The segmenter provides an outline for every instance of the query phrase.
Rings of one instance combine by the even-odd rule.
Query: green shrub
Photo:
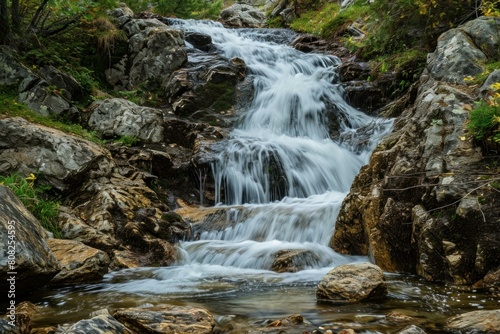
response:
[[[122,136],[115,140],[115,142],[120,143],[124,145],[129,147],[137,144],[141,142],[142,141],[138,138],[133,136]]]
[[[44,228],[52,233],[57,238],[62,238],[61,232],[58,226],[58,220],[59,202],[54,200],[47,199],[46,194],[52,187],[45,185],[35,185],[36,176],[33,174],[25,178],[18,174],[15,173],[8,176],[0,176],[0,184],[1,184],[9,188],[14,192],[24,205],[39,221]]]
[[[476,140],[488,151],[490,148],[498,146],[500,143],[500,85],[498,82],[491,85],[491,94],[485,99],[479,102],[474,109],[470,113],[469,120],[467,127],[472,137]]]

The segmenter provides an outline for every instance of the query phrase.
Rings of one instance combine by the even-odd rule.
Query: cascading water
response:
[[[274,41],[276,36],[288,42],[295,34],[285,30],[228,30],[217,24],[184,20],[180,26],[184,30],[211,34],[214,44],[222,55],[229,58],[239,57],[245,60],[249,80],[253,82],[254,98],[213,166],[213,171],[216,184],[216,201],[220,204],[224,198],[225,205],[237,205],[231,221],[223,230],[203,232],[199,241],[182,243],[185,256],[184,262],[237,268],[270,269],[279,251],[301,251],[300,268],[318,268],[337,265],[354,259],[336,254],[327,246],[341,202],[360,167],[367,162],[368,153],[390,127],[391,121],[376,120],[349,106],[342,98],[342,88],[337,82],[337,70],[340,60],[336,57],[303,53]],[[337,117],[340,135],[351,134],[349,143],[331,140],[328,129],[329,117]],[[358,129],[373,129],[369,138],[359,139]],[[359,150],[362,141],[366,147]]]
[[[69,322],[88,317],[89,312],[107,308],[133,307],[170,304],[206,307],[217,319],[218,326],[228,326],[230,333],[246,333],[248,328],[268,323],[267,319],[279,319],[298,312],[313,324],[333,329],[356,328],[356,332],[375,334],[393,332],[397,328],[385,317],[390,310],[404,311],[414,315],[416,323],[428,323],[427,333],[440,333],[451,310],[463,311],[498,307],[498,299],[477,292],[436,285],[399,275],[386,275],[390,292],[383,304],[362,303],[331,305],[316,302],[315,286],[327,271],[339,264],[367,259],[363,257],[349,257],[335,253],[328,245],[340,206],[356,173],[365,162],[378,140],[390,130],[391,122],[371,118],[348,106],[342,98],[342,90],[337,81],[336,68],[340,61],[333,57],[301,53],[286,46],[294,36],[292,32],[281,30],[227,30],[215,23],[176,21],[183,29],[210,33],[219,52],[228,57],[242,57],[248,66],[247,77],[254,85],[254,97],[245,110],[241,110],[242,118],[228,140],[213,167],[218,192],[216,205],[195,241],[184,241],[179,247],[182,258],[176,265],[165,268],[141,268],[116,271],[106,275],[102,283],[48,292],[41,304],[48,325],[59,324],[62,317]],[[330,122],[335,121],[335,138],[330,138]],[[276,263],[276,258],[288,256],[288,262]],[[295,272],[276,273],[282,269]]]
[[[390,130],[391,121],[375,119],[351,107],[344,101],[342,88],[338,81],[337,68],[341,61],[337,57],[314,54],[304,54],[286,45],[296,36],[289,30],[255,29],[229,30],[214,22],[200,21],[174,21],[175,26],[190,32],[209,33],[219,53],[228,58],[241,57],[247,65],[247,79],[253,82],[254,96],[247,110],[241,110],[242,117],[213,165],[213,172],[216,185],[216,205],[221,208],[223,227],[201,232],[197,240],[181,242],[180,249],[181,259],[176,266],[154,270],[155,279],[127,282],[120,287],[129,291],[143,291],[160,289],[171,292],[212,291],[209,281],[220,289],[220,281],[231,281],[231,287],[272,281],[280,283],[316,281],[333,266],[366,258],[346,256],[335,253],[328,245],[340,206],[356,174],[367,159],[376,142]],[[281,269],[298,273],[277,274],[270,269],[280,268],[275,258],[292,253],[290,260],[293,267]],[[330,137],[329,122],[335,122],[338,136],[335,140]]]

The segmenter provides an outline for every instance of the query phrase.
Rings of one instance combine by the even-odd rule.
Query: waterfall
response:
[[[247,65],[247,79],[253,83],[254,95],[246,110],[241,110],[241,118],[225,143],[222,151],[212,166],[216,189],[216,203],[222,213],[217,217],[210,218],[219,221],[213,229],[203,231],[196,240],[182,242],[179,247],[181,258],[175,267],[157,269],[155,284],[170,292],[174,289],[194,291],[208,289],[208,281],[220,287],[221,280],[234,282],[265,281],[297,281],[318,280],[330,267],[367,258],[336,254],[328,245],[341,204],[355,176],[368,159],[378,140],[390,131],[392,121],[373,118],[351,107],[345,102],[342,87],[338,80],[339,59],[332,56],[302,53],[286,45],[296,36],[292,31],[280,29],[225,29],[219,24],[207,21],[176,21],[174,25],[186,31],[210,34],[217,51],[226,58],[241,57]],[[293,254],[294,274],[272,272],[276,259],[287,252]],[[125,287],[131,291],[141,291],[147,286],[151,290],[151,280],[145,280],[143,285],[133,281]],[[337,138],[331,137],[328,124],[336,121]]]

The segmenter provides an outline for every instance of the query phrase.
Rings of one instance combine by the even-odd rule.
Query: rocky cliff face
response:
[[[356,178],[348,195],[344,201],[331,242],[331,247],[343,253],[370,255],[377,264],[387,271],[416,273],[429,280],[450,281],[457,283],[474,283],[500,264],[500,259],[497,255],[500,248],[500,214],[498,210],[499,193],[494,187],[498,170],[488,165],[488,160],[467,134],[465,125],[470,111],[481,95],[477,86],[467,85],[463,78],[477,75],[483,71],[483,64],[499,58],[498,47],[500,43],[500,19],[482,17],[449,31],[440,37],[436,51],[428,56],[427,68],[421,76],[417,99],[412,107],[406,109],[396,121],[393,132],[378,145],[368,165],[364,167]]]

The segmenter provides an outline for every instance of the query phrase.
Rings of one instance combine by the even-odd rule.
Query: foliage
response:
[[[149,2],[152,6],[154,11],[160,15],[180,17],[181,18],[206,18],[215,19],[223,8],[223,1],[221,0],[182,0],[156,0]]]
[[[491,85],[491,90],[488,96],[477,104],[475,108],[471,111],[468,124],[467,126],[469,131],[473,138],[477,140],[488,150],[488,148],[497,146],[500,142],[500,81]]]
[[[141,140],[140,139],[133,136],[122,136],[115,140],[115,142],[120,143],[128,147],[133,146],[139,143],[140,143]]]
[[[375,32],[369,35],[363,51],[365,57],[387,53],[394,53],[409,48],[416,47],[428,51],[434,49],[437,37],[445,31],[475,17],[477,13],[476,0],[396,0],[394,1],[376,1],[371,6],[372,18],[368,25],[368,29]]]
[[[75,124],[66,124],[54,118],[47,117],[39,114],[29,109],[25,104],[17,102],[16,97],[17,87],[2,86],[0,89],[0,105],[2,106],[0,109],[0,117],[4,116],[11,117],[21,117],[31,122],[57,129],[66,133],[69,133],[97,143],[102,143],[96,134],[85,129],[81,125]]]
[[[45,229],[53,233],[54,237],[58,238],[62,237],[58,224],[58,218],[59,202],[57,201],[47,199],[46,193],[52,188],[49,186],[36,184],[36,176],[33,174],[25,178],[18,174],[15,173],[8,176],[0,176],[0,184],[9,187],[14,192],[24,205],[40,222]]]
[[[319,10],[312,9],[305,12],[300,15],[300,17],[295,20],[290,24],[290,28],[300,32],[310,33],[318,35],[324,35],[327,31],[326,29],[330,27],[335,20],[339,12],[340,8],[337,4],[331,3],[323,5]]]

